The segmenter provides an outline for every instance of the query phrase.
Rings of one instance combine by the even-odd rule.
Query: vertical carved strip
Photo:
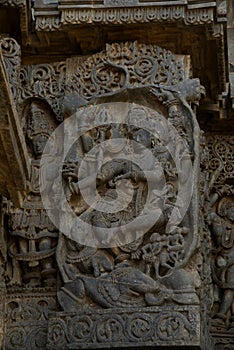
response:
[[[16,41],[12,38],[1,38],[0,36],[0,48],[2,52],[8,76],[12,94],[15,101],[18,99],[19,83],[19,74],[21,63],[21,52],[20,47]]]

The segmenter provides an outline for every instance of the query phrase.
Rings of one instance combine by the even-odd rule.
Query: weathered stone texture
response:
[[[169,1],[109,0],[100,1],[54,0],[0,0],[0,174],[0,348],[6,350],[134,348],[164,348],[213,350],[232,349],[234,345],[234,262],[233,258],[234,210],[233,121],[234,77],[234,7],[232,1],[174,0]]]

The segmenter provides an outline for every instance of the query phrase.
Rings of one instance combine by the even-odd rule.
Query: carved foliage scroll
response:
[[[165,345],[165,341],[169,345],[178,346],[184,343],[194,345],[199,343],[199,316],[198,309],[194,307],[190,309],[186,307],[176,307],[172,313],[171,309],[165,308],[163,313],[159,308],[154,307],[147,310],[143,309],[134,312],[129,310],[128,314],[124,311],[114,314],[107,311],[90,314],[70,316],[62,315],[58,321],[55,316],[50,318],[49,323],[49,331],[47,348],[53,350],[64,349],[67,342],[74,344],[77,348],[81,348],[84,341],[87,348],[107,348],[112,342],[127,344],[132,347],[136,342],[140,346],[153,346],[156,344],[160,346]]]
[[[224,183],[229,181],[233,179],[234,175],[234,136],[215,135],[213,136],[207,136],[207,145],[209,153],[209,164],[208,169],[212,177],[212,185],[214,186],[221,187]]]
[[[56,115],[58,120],[62,121],[61,108],[61,101],[63,97],[64,93],[65,85],[64,87],[65,79],[65,65],[63,61],[59,63],[38,65],[32,66],[25,66],[21,68],[20,73],[20,93],[19,98],[21,103],[22,102],[30,98],[39,98],[45,100],[51,107]]]
[[[19,86],[19,74],[21,63],[21,52],[19,44],[12,38],[1,38],[0,36],[0,47],[3,55],[6,68],[12,93],[14,99],[17,100],[18,96]]]
[[[7,306],[5,323],[7,324],[6,328],[5,345],[6,350],[18,350],[22,349],[31,350],[37,349],[38,350],[42,350],[46,349],[48,321],[48,313],[51,311],[56,309],[56,304],[55,297],[49,296],[50,292],[48,289],[47,294],[39,296],[35,292],[29,295],[19,297],[17,294],[11,296],[8,301]]]
[[[67,91],[77,92],[82,99],[89,100],[99,96],[111,94],[122,91],[128,88],[141,87],[149,85],[173,85],[177,84],[185,79],[183,68],[183,63],[170,52],[153,45],[149,46],[141,44],[133,43],[107,45],[106,51],[91,57],[82,62],[77,58],[67,60]]]

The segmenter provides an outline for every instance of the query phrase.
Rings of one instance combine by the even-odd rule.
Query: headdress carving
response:
[[[233,198],[229,197],[225,197],[221,199],[218,205],[217,211],[219,215],[223,217],[226,216],[227,209],[231,207],[232,206],[234,206],[234,203]]]
[[[42,107],[41,107],[34,103],[32,103],[30,107],[30,112],[29,116],[27,132],[27,136],[31,139],[35,136],[40,134],[46,136],[48,139],[53,131],[46,117],[46,115]]]

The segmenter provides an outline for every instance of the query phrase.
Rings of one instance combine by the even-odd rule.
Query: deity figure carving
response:
[[[59,235],[52,224],[39,225],[32,235],[30,247],[35,247],[38,254],[42,254],[40,233],[44,232],[48,242],[47,249],[51,255],[40,260],[37,256],[28,264],[23,251],[22,274],[26,285],[52,286],[42,274],[44,261],[52,264],[47,269],[54,267],[52,260],[54,251],[59,274],[56,293],[60,309],[49,315],[48,336],[48,349],[71,347],[110,348],[114,342],[119,347],[131,347],[140,340],[140,346],[170,346],[178,338],[178,346],[200,344],[201,315],[202,275],[197,264],[200,246],[198,209],[199,205],[198,191],[200,163],[200,131],[191,102],[196,103],[203,92],[198,79],[188,79],[190,73],[186,58],[155,46],[136,43],[108,44],[105,51],[86,58],[74,57],[65,61],[64,98],[61,107],[64,114],[62,151],[60,155],[54,136],[50,144],[52,151],[48,156],[49,164],[57,163],[58,176],[51,176],[52,167],[46,165],[41,151],[52,124],[40,133],[41,137],[37,139],[35,130],[27,127],[34,168],[41,158],[40,172],[45,180],[47,213],[54,224],[59,212]],[[39,205],[44,194],[38,193],[36,183],[37,173],[35,170],[29,204]],[[46,112],[38,102],[34,108],[38,121]],[[41,282],[28,278],[26,268],[33,272],[37,272]],[[23,231],[15,225],[17,240],[21,245],[22,237],[17,233]],[[29,234],[33,229],[24,223],[23,230]],[[17,258],[15,242],[12,258]],[[23,232],[26,245],[30,241]]]
[[[39,175],[41,157],[43,153],[46,144],[50,136],[53,131],[53,127],[50,123],[48,119],[48,113],[45,108],[45,106],[41,106],[35,103],[32,103],[28,112],[29,115],[26,122],[26,139],[29,145],[29,151],[31,154],[31,181],[30,179],[31,187],[31,195],[33,195],[33,200],[35,200],[37,195],[40,201]]]
[[[226,184],[220,189],[212,195],[210,200],[213,207],[210,216],[210,225],[214,244],[213,255],[213,278],[215,283],[219,288],[219,307],[216,312],[212,324],[215,326],[233,327],[234,317],[234,246],[233,242],[234,218],[234,191],[231,185]]]
[[[31,169],[30,192],[23,204],[23,208],[19,209],[13,209],[10,218],[11,237],[9,243],[9,254],[12,259],[12,277],[9,285],[16,285],[22,284],[28,287],[43,286],[53,286],[56,282],[56,271],[53,260],[53,255],[55,254],[58,231],[49,219],[45,210],[42,205],[40,193],[39,173],[40,169],[40,161],[46,144],[53,130],[53,128],[48,118],[48,113],[44,105],[32,101],[26,117],[26,126],[25,131],[31,155]]]
[[[196,291],[197,285],[184,267],[188,248],[192,236],[188,224],[191,219],[185,215],[185,221],[181,221],[183,201],[179,196],[177,161],[186,166],[187,161],[179,142],[171,152],[168,146],[168,134],[161,138],[148,130],[133,124],[132,119],[146,113],[144,107],[128,104],[123,119],[114,124],[110,105],[90,107],[81,113],[89,113],[92,118],[106,118],[106,124],[98,123],[92,128],[84,128],[82,136],[68,154],[65,160],[62,172],[66,196],[75,213],[83,224],[73,226],[69,235],[60,233],[57,249],[57,261],[64,284],[58,294],[58,299],[64,311],[80,310],[87,307],[96,307],[111,308],[116,307],[157,306],[170,303],[198,305],[198,298]],[[173,223],[168,225],[173,212],[179,224]],[[85,234],[87,224],[91,227],[90,232]],[[118,210],[111,210],[113,202]]]

